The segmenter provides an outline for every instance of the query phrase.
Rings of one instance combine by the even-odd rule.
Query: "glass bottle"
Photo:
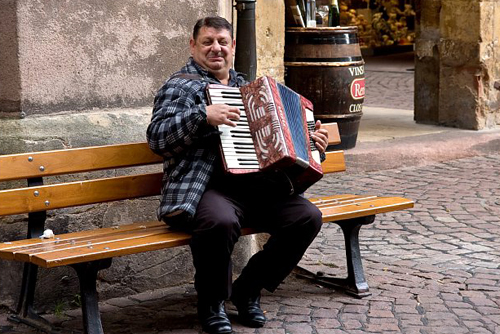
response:
[[[307,0],[307,8],[306,12],[307,20],[307,24],[306,22],[307,27],[316,27],[316,0]]]
[[[329,6],[327,5],[322,5],[317,7],[317,14],[320,17],[319,22],[321,22],[321,26],[324,27],[328,27],[329,13]],[[318,24],[318,20],[317,18],[317,22]]]
[[[333,27],[340,26],[340,13],[339,9],[338,0],[329,0],[329,10],[328,25],[329,27]]]

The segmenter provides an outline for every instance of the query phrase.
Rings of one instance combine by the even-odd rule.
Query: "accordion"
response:
[[[269,77],[265,76],[257,79],[249,84],[239,88],[213,84],[207,85],[207,97],[210,105],[222,103],[237,107],[241,110],[240,119],[235,127],[224,125],[219,125],[221,154],[225,171],[229,173],[247,173],[270,170],[283,170],[294,186],[296,192],[302,192],[321,178],[323,174],[321,167],[320,155],[309,134],[314,131],[315,125],[312,103],[304,97]]]

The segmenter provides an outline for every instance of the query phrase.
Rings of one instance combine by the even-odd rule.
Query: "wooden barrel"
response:
[[[320,27],[316,28],[287,28],[285,38],[285,82],[287,86],[307,98],[313,103],[315,117],[323,122],[338,122],[342,143],[328,149],[347,149],[355,146],[361,117],[365,91],[364,63],[359,44],[357,27]]]

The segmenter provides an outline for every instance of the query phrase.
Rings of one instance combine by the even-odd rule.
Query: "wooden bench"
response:
[[[160,195],[162,172],[157,172],[84,180],[44,185],[44,177],[162,163],[162,158],[152,153],[146,143],[115,145],[28,153],[0,156],[0,182],[26,179],[28,187],[0,190],[0,216],[28,214],[28,239],[15,241],[5,240],[0,245],[0,259],[25,262],[21,293],[17,313],[13,318],[48,332],[51,326],[32,309],[38,267],[50,268],[62,266],[72,266],[76,271],[80,284],[84,330],[88,334],[103,333],[99,310],[96,283],[98,271],[109,267],[113,257],[185,245],[189,243],[190,235],[182,232],[172,231],[163,222],[151,221],[57,235],[49,239],[38,238],[43,234],[47,210]],[[322,210],[324,223],[334,222],[340,225],[345,237],[347,265],[347,278],[332,278],[316,277],[320,280],[345,288],[347,292],[360,297],[369,295],[369,289],[364,276],[358,241],[358,233],[361,226],[372,223],[376,214],[414,207],[413,202],[405,198],[346,195],[335,195],[310,200]],[[327,152],[327,158],[322,165],[325,173],[340,172],[346,170],[343,151]],[[259,232],[251,229],[244,229],[242,234],[246,235]],[[337,131],[333,142],[340,142]]]

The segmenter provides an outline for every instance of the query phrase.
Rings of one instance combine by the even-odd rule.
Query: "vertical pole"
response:
[[[255,18],[255,4],[256,0],[236,0],[237,20],[236,48],[235,63],[235,70],[244,74],[247,76],[247,80],[251,81],[255,80],[256,76],[257,61],[256,56],[256,41]]]

